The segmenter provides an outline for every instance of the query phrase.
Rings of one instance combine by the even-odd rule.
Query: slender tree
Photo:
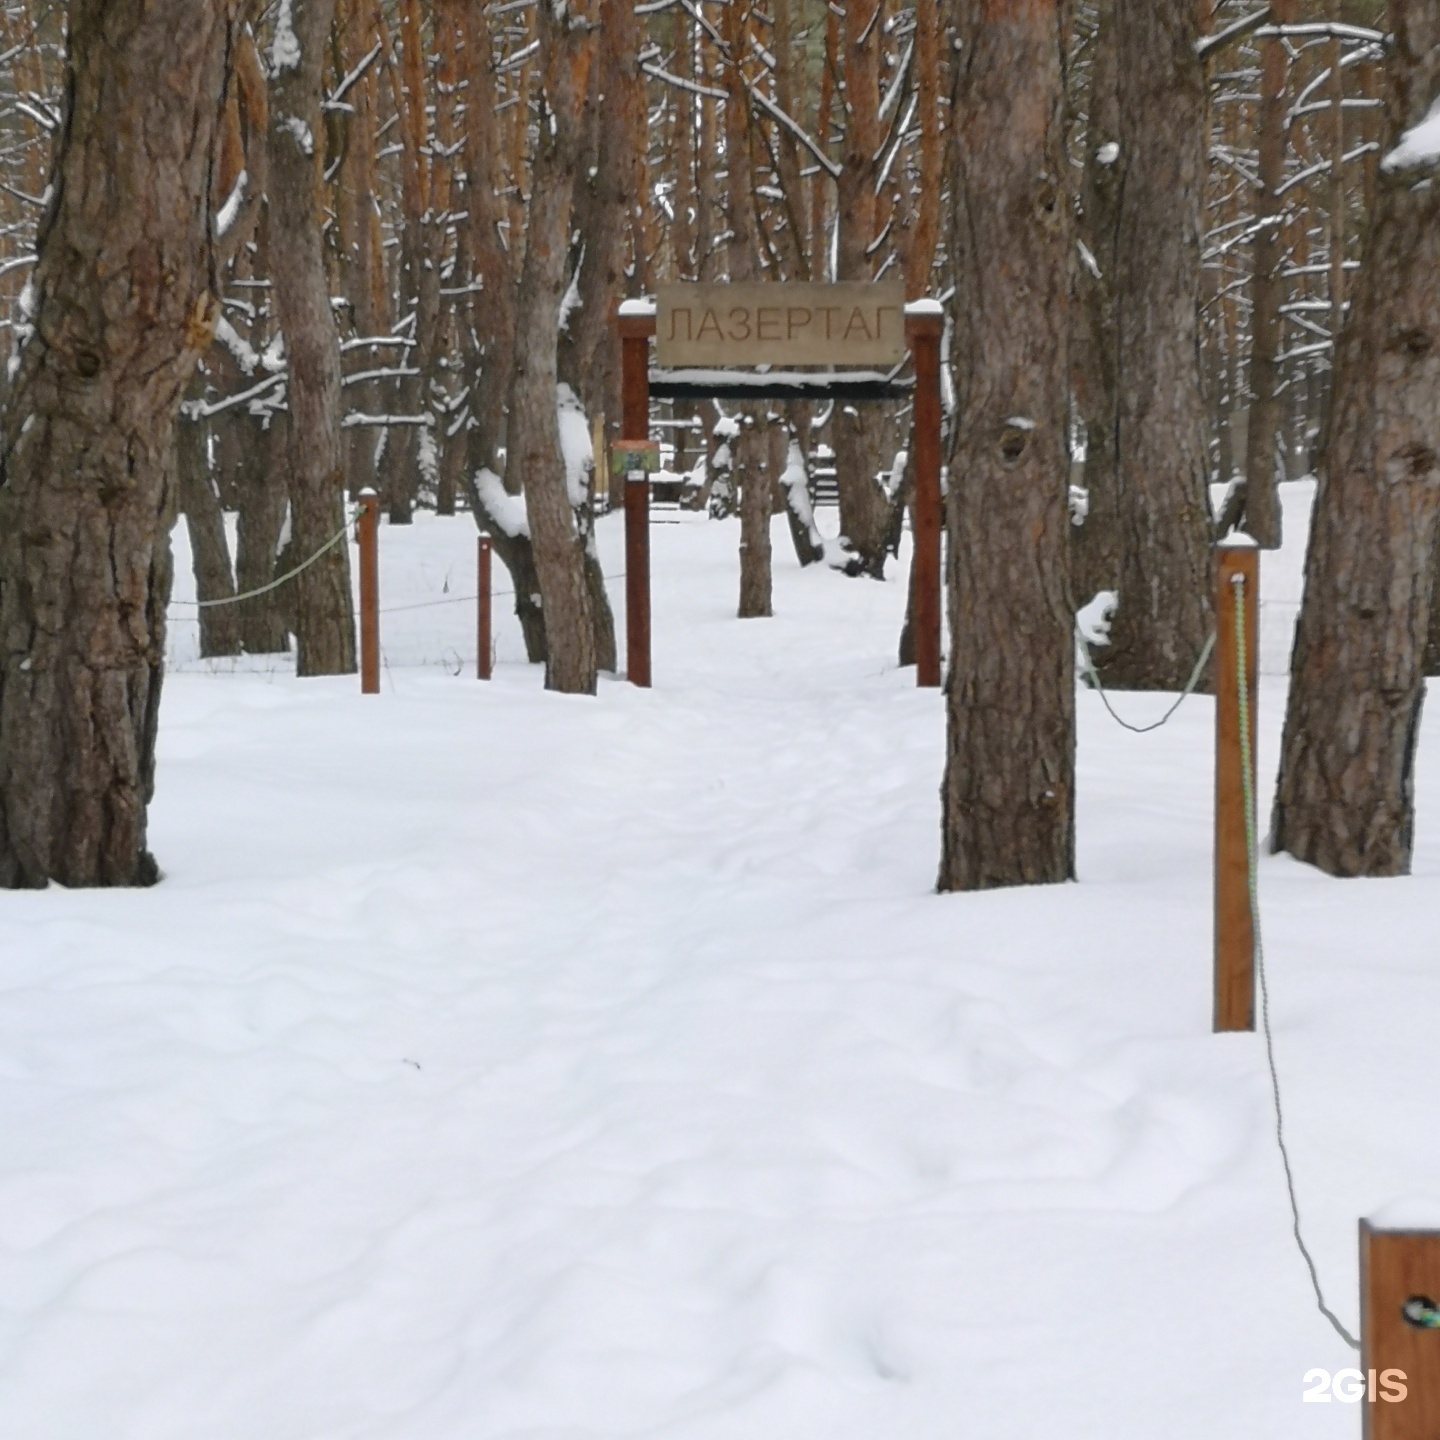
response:
[[[1440,11],[1431,0],[1391,0],[1388,19],[1394,40],[1386,63],[1385,135],[1365,258],[1339,351],[1329,435],[1313,516],[1302,609],[1297,627],[1273,829],[1273,845],[1338,876],[1395,875],[1410,869],[1414,820],[1413,768],[1424,692],[1423,665],[1440,510],[1440,227],[1440,147],[1433,139],[1435,107],[1440,100]]]
[[[283,9],[271,49],[269,208],[272,277],[276,316],[285,340],[288,416],[286,431],[294,554],[300,562],[318,553],[344,523],[344,481],[340,429],[340,353],[321,241],[320,185],[325,139],[321,108],[325,55],[335,11],[335,0],[293,0]],[[347,545],[334,545],[294,580],[298,674],[305,676],[353,673],[356,667],[354,625]]]
[[[952,115],[955,127],[950,236],[957,285],[955,367],[959,409],[951,458],[948,509],[952,659],[947,684],[947,757],[943,785],[943,845],[938,888],[953,891],[1066,880],[1074,874],[1074,659],[1067,576],[1067,304],[1071,226],[1063,143],[1065,8],[1062,0],[1031,0],[997,7],[992,0],[956,0]]]
[[[27,309],[30,331],[13,363],[3,422],[3,482],[0,486],[0,885],[145,885],[159,874],[146,845],[170,580],[168,525],[174,513],[174,420],[181,396],[215,324],[216,140],[223,124],[239,4],[229,0],[73,0],[68,12],[68,106]]]

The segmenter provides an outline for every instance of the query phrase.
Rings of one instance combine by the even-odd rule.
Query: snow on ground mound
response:
[[[419,667],[439,642],[473,661],[469,520],[381,532],[384,603],[447,602],[388,620],[392,664],[382,697],[362,700],[354,679],[296,682],[276,666],[198,667],[168,680],[152,840],[168,878],[148,893],[50,892],[0,896],[0,1434],[31,1440],[735,1440],[1351,1437],[1360,1417],[1344,1404],[1300,1408],[1304,1371],[1353,1363],[1314,1308],[1289,1228],[1259,1041],[1210,1035],[1210,701],[1196,696],[1156,735],[1128,736],[1080,693],[1079,885],[971,896],[934,896],[943,708],[891,662],[906,588],[796,570],[777,521],[776,620],[734,621],[736,524],[692,522],[655,527],[655,690],[605,683],[596,701],[546,695],[507,628],[494,683]],[[1440,903],[1440,734],[1432,714],[1423,736],[1417,876],[1400,882],[1333,882],[1280,858],[1262,862],[1267,943],[1292,1145],[1309,1234],[1335,1308],[1356,1324],[1356,1217],[1440,1194],[1431,1104]],[[1265,559],[1267,595],[1293,584],[1302,535],[1293,523],[1287,553]],[[1282,690],[1262,687],[1262,765],[1273,768]],[[620,574],[618,524],[599,534],[608,575]],[[1117,697],[1141,721],[1165,697]]]

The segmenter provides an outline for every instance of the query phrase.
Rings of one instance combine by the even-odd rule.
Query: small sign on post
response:
[[[646,476],[659,470],[660,466],[659,442],[648,440],[619,440],[611,448],[611,474],[629,479]]]
[[[1440,1435],[1440,1289],[1440,1230],[1382,1229],[1363,1219],[1360,1224],[1360,1266],[1362,1301],[1360,1380],[1366,1387],[1363,1434],[1366,1440],[1433,1440]]]

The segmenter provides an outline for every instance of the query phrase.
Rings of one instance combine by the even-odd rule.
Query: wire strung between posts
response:
[[[1268,984],[1265,970],[1258,898],[1257,832],[1252,768],[1246,650],[1244,576],[1237,573],[1230,578],[1234,587],[1238,698],[1242,783],[1247,855],[1247,886],[1257,975],[1260,983],[1262,1025],[1275,1111],[1277,1145],[1281,1154],[1292,1217],[1294,1238],[1307,1267],[1318,1308],[1342,1340],[1354,1350],[1360,1351],[1360,1344],[1325,1302],[1316,1264],[1304,1240],[1293,1171],[1284,1135],[1284,1119],[1270,1013]]]
[[[202,609],[218,607],[237,603],[264,595],[278,588],[310,567],[347,535],[350,526],[348,521],[309,558],[284,575],[263,586],[234,596],[198,601],[176,601],[171,603]]]
[[[1092,687],[1099,695],[1105,708],[1114,720],[1124,728],[1136,734],[1145,734],[1160,728],[1169,721],[1197,686],[1216,644],[1216,634],[1212,632],[1206,642],[1183,690],[1167,711],[1155,722],[1145,725],[1136,725],[1127,721],[1117,713],[1111,704],[1096,670],[1086,638],[1077,625],[1075,634],[1083,660],[1082,668]]]
[[[443,599],[382,608],[378,613],[382,615],[397,613],[423,608],[465,603],[474,604],[480,597],[476,595],[447,597]],[[491,599],[514,596],[516,592],[512,589],[491,591]],[[607,586],[626,577],[626,571],[604,577],[604,582]]]

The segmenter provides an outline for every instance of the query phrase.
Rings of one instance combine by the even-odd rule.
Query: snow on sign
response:
[[[657,288],[656,361],[662,367],[786,366],[835,365],[892,366],[905,358],[904,283],[798,283],[676,284]]]

